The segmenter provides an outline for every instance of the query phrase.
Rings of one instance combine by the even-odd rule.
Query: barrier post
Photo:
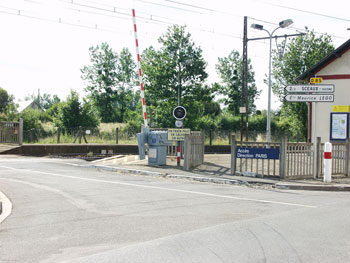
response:
[[[282,180],[283,178],[284,180],[285,176],[286,168],[285,170],[286,165],[286,161],[287,143],[287,137],[285,136],[283,136],[281,142],[280,151],[279,170],[279,175]]]
[[[346,153],[345,168],[345,174],[348,178],[349,176],[349,172],[350,168],[349,170],[350,153],[350,141],[348,137],[346,140]]]
[[[20,118],[19,123],[19,128],[18,141],[19,145],[22,145],[23,143],[23,118]]]
[[[326,142],[324,146],[324,182],[331,182],[332,163],[332,145],[330,142]]]
[[[236,138],[235,134],[231,134],[230,136],[231,146],[231,175],[234,176],[235,176],[236,172]]]

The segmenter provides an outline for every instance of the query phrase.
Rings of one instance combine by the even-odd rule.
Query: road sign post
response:
[[[289,85],[285,87],[285,91],[289,92],[285,95],[285,100],[291,102],[312,102],[312,139],[314,146],[313,157],[313,178],[316,179],[317,175],[317,152],[316,141],[317,137],[316,132],[316,126],[317,110],[316,110],[318,102],[334,102],[334,97],[335,85],[331,84],[320,84],[324,79],[315,77],[310,79],[310,83],[313,85]]]

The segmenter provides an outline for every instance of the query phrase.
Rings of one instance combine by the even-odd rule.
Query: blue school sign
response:
[[[255,159],[279,159],[279,154],[280,152],[278,148],[268,148],[270,149],[264,148],[247,148],[237,147],[236,152],[236,158]]]

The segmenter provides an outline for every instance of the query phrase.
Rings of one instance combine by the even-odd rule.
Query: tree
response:
[[[283,100],[285,94],[284,87],[289,84],[301,84],[295,79],[318,62],[334,50],[331,37],[327,35],[321,35],[317,37],[314,32],[309,30],[306,27],[307,32],[305,36],[299,36],[291,40],[286,46],[285,52],[281,58],[276,50],[273,54],[273,78],[272,89],[282,102],[281,113],[281,119],[287,119],[291,127],[290,132],[296,137],[301,137],[305,139],[307,136],[307,122],[308,118],[307,113],[307,103],[291,103]]]
[[[242,67],[243,59],[240,55],[238,51],[233,50],[227,57],[218,58],[218,64],[216,64],[216,68],[219,75],[222,83],[217,85],[218,94],[224,95],[223,102],[234,115],[239,115],[239,107],[243,106],[241,101],[242,99]],[[260,94],[255,84],[254,73],[250,60],[248,60],[248,108],[251,113],[255,112],[256,107],[254,102]]]
[[[142,57],[144,76],[144,80],[149,103],[155,105],[161,100],[177,102],[178,89],[180,92],[181,100],[186,100],[187,97],[193,95],[198,87],[199,88],[208,76],[205,70],[206,64],[202,56],[202,48],[194,46],[196,45],[191,39],[191,35],[185,32],[185,26],[174,25],[168,28],[167,32],[157,40],[161,45],[160,50],[156,50],[152,47],[145,50]]]
[[[204,82],[208,76],[205,70],[206,64],[202,56],[202,48],[196,47],[195,43],[191,40],[191,35],[185,31],[185,26],[174,25],[168,28],[165,34],[158,39],[161,46],[159,50],[150,47],[143,52],[142,57],[142,67],[144,75],[144,82],[147,104],[152,105],[155,109],[155,119],[158,125],[165,127],[169,127],[174,125],[174,120],[172,117],[172,110],[177,105],[178,95],[178,90],[180,95],[180,104],[188,108],[188,114],[184,122],[190,123],[192,118],[199,117],[193,113],[196,111],[194,104],[210,98],[207,96],[200,95],[208,92],[205,90],[211,87],[205,86]]]
[[[7,106],[13,101],[13,96],[10,96],[6,90],[0,87],[0,113],[4,112],[5,111]]]
[[[107,43],[102,43],[101,46],[91,47],[89,48],[91,65],[85,66],[81,69],[82,75],[82,79],[86,81],[87,85],[85,89],[89,94],[89,96],[96,107],[103,122],[111,122],[116,121],[123,122],[125,113],[126,111],[133,102],[133,94],[132,90],[137,75],[135,70],[136,66],[128,49],[124,48],[119,54],[112,50]]]
[[[90,102],[85,99],[81,103],[79,100],[79,95],[76,91],[71,91],[70,95],[67,97],[66,101],[59,104],[58,113],[54,119],[56,126],[62,128],[76,128],[80,126],[85,127],[89,127],[94,128],[99,125],[99,120],[95,112],[95,111]]]
[[[0,120],[9,121],[14,121],[18,119],[18,112],[17,110],[19,105],[14,102],[14,96],[9,94],[8,93],[4,88],[3,90],[0,86]]]

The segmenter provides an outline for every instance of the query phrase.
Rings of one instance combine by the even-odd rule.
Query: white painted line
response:
[[[12,210],[12,204],[10,200],[1,192],[0,193],[0,201],[2,201],[2,212],[0,216],[0,224],[11,214]]]
[[[178,189],[162,187],[146,185],[137,184],[129,183],[114,181],[86,178],[76,176],[72,176],[53,173],[39,171],[24,169],[19,169],[11,167],[4,166],[0,166],[1,168],[18,171],[23,172],[29,172],[39,174],[49,175],[64,178],[87,181],[91,182],[104,183],[119,185],[123,185],[127,186],[143,188],[154,189],[168,191],[198,195],[229,199],[247,201],[282,205],[302,207],[307,208],[316,208],[316,206],[294,203],[274,201],[241,197],[237,197],[225,195],[212,194],[210,193],[194,191]]]

